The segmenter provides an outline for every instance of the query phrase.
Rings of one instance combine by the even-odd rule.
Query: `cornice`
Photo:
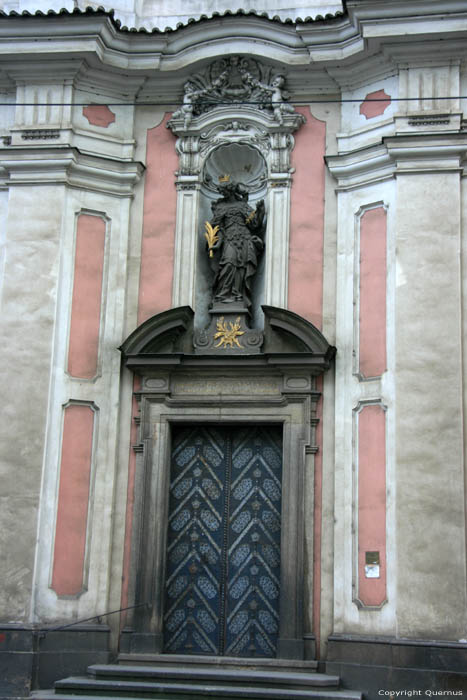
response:
[[[389,154],[396,164],[396,175],[410,174],[452,172],[462,172],[467,153],[467,133],[440,133],[436,134],[416,134],[391,136],[384,139]]]
[[[347,190],[388,179],[394,177],[394,162],[384,144],[362,148],[345,154],[325,157],[330,172],[337,181],[337,190]]]
[[[136,94],[143,83],[179,73],[174,79],[178,84],[194,70],[220,56],[247,55],[266,61],[291,73],[313,66],[322,91],[335,89],[336,83],[342,86],[355,85],[365,72],[361,62],[372,62],[372,75],[385,75],[404,62],[449,61],[465,58],[465,40],[467,36],[467,8],[464,0],[433,1],[411,0],[402,3],[397,0],[350,0],[345,15],[318,21],[283,22],[249,13],[241,13],[199,20],[174,30],[149,32],[141,30],[125,31],[114,18],[113,13],[100,11],[62,12],[46,15],[0,15],[0,67],[11,79],[22,72],[26,75],[28,65],[36,64],[29,77],[39,81],[39,70],[48,73],[74,73],[73,63],[87,66],[90,71],[113,74],[118,82],[123,75],[130,94]],[[68,68],[60,68],[64,57],[68,64]],[[324,83],[327,70],[329,87]],[[136,80],[130,87],[130,75]]]
[[[465,172],[467,160],[467,131],[457,133],[444,133],[408,134],[383,137],[382,143],[337,155],[326,157],[326,163],[331,173],[337,181],[337,190],[345,191],[368,185],[402,175],[429,173]]]
[[[0,166],[2,170],[3,184],[9,187],[14,186],[62,184],[81,189],[89,190],[120,197],[132,196],[134,187],[144,173],[144,164],[134,161],[123,161],[82,153],[76,148],[66,147],[38,146],[25,148],[1,148],[0,153]]]

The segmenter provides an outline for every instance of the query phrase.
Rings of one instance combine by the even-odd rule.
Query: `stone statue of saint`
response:
[[[218,190],[223,197],[212,204],[213,216],[211,222],[212,230],[216,231],[215,242],[210,246],[210,250],[217,251],[218,267],[212,286],[214,303],[242,303],[247,310],[251,304],[251,290],[252,280],[256,270],[259,256],[264,248],[263,235],[265,219],[264,201],[260,200],[254,210],[248,203],[248,191],[244,184],[231,181],[220,183]]]

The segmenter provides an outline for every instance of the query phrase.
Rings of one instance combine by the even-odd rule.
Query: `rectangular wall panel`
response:
[[[76,596],[83,592],[88,513],[92,459],[94,424],[95,411],[91,405],[71,404],[64,409],[64,416],[58,502],[56,523],[52,587],[58,596]]]
[[[98,369],[99,342],[103,275],[106,223],[104,219],[98,216],[85,214],[80,214],[77,220],[74,277],[68,357],[68,372],[74,378],[91,379],[96,376]]]
[[[174,176],[178,163],[174,137],[166,125],[172,115],[168,114],[162,123],[147,131],[146,173],[145,178],[140,283],[138,309],[138,322],[142,323],[154,314],[170,308],[172,300],[172,287],[174,272],[174,257],[176,214],[176,194]]]
[[[321,329],[322,325],[324,200],[325,177],[326,123],[314,117],[308,108],[298,108],[297,112],[303,113],[307,121],[294,135],[295,145],[291,155],[292,166],[295,170],[291,190],[290,237],[290,249],[284,253],[289,255],[288,288],[288,301],[287,308],[301,315]]]
[[[382,404],[365,404],[356,414],[358,422],[358,581],[357,599],[364,607],[379,607],[386,601],[386,592],[386,414]]]
[[[360,219],[359,303],[359,374],[365,378],[381,376],[386,369],[386,213],[385,208],[381,206],[376,208],[365,211]]]

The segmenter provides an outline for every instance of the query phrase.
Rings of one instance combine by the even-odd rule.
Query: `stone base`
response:
[[[209,328],[194,332],[193,342],[196,354],[214,354],[223,356],[227,354],[243,355],[260,353],[264,338],[263,331],[249,328],[249,311],[240,303],[233,302],[229,303],[215,303],[209,312],[211,319]]]
[[[120,646],[119,644],[120,653],[133,654],[161,654],[163,651],[163,636],[159,634],[136,632],[127,628],[122,631],[120,638]]]
[[[400,640],[393,638],[367,637],[332,635],[328,641],[328,653],[325,665],[326,673],[340,675],[342,687],[348,689],[365,688],[365,700],[378,700],[382,697],[389,698],[392,691],[395,695],[397,691],[412,691],[412,697],[426,697],[426,691],[458,691],[458,697],[467,697],[467,644],[452,642],[444,642],[417,640]]]
[[[64,630],[44,633],[32,626],[10,625],[0,625],[0,700],[28,697],[31,690],[51,688],[55,681],[69,675],[81,675],[85,673],[88,666],[93,663],[106,663],[110,662],[109,641],[110,629],[105,625],[96,625],[78,626]]]

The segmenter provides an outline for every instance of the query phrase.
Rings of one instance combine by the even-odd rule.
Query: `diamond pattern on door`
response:
[[[282,430],[277,427],[252,426],[247,428],[186,427],[174,429],[171,472],[167,557],[165,623],[164,627],[165,651],[175,653],[224,655],[246,657],[275,656],[279,624],[281,490],[282,458]]]

